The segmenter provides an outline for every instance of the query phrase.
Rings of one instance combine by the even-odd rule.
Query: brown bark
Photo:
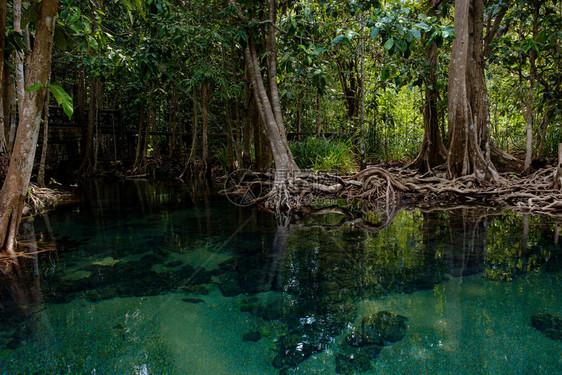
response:
[[[9,70],[10,69],[3,69],[2,82],[1,81],[2,89],[2,106],[0,109],[3,113],[3,130],[6,141],[8,144],[11,119],[10,107],[12,98],[14,95],[14,85],[13,78]]]
[[[33,166],[40,124],[41,112],[44,102],[46,87],[42,87],[38,90],[29,92],[25,94],[23,107],[11,162],[6,179],[0,192],[0,247],[10,255],[14,255],[17,233],[21,218],[24,199],[27,191]],[[43,0],[40,5],[33,49],[30,60],[28,82],[31,86],[36,83],[47,83],[50,74],[53,37],[56,21],[56,17],[58,6],[58,0]]]
[[[447,174],[449,179],[472,174],[480,180],[497,180],[499,176],[489,158],[490,152],[488,124],[489,120],[486,87],[483,66],[482,45],[483,21],[483,0],[475,0],[472,7],[470,0],[455,0],[455,23],[456,38],[453,43],[449,73],[449,110],[450,146],[447,163]]]
[[[267,41],[267,51],[268,75],[269,83],[268,87],[270,94],[270,99],[275,119],[278,125],[278,127],[283,128],[283,121],[277,83],[277,46],[275,34],[275,25],[277,18],[277,0],[269,0],[269,27]]]
[[[268,97],[261,71],[254,38],[253,31],[249,28],[247,42],[244,48],[244,53],[246,68],[251,80],[253,93],[262,122],[265,135],[269,141],[276,171],[275,176],[275,184],[276,196],[281,196],[289,175],[299,171],[288,144],[285,129],[280,111],[280,102],[278,94],[275,89],[277,76],[276,75],[277,63],[276,58],[270,58],[268,66],[268,74],[270,85],[269,89],[271,97]],[[277,47],[274,28],[276,20],[275,15],[277,4],[277,0],[271,0],[270,5],[269,19],[270,27],[266,44],[269,51],[276,51]],[[229,0],[236,10],[241,21],[247,22],[244,12],[238,6],[235,0]],[[274,203],[278,212],[281,205],[291,206],[281,199]]]
[[[264,130],[269,140],[275,164],[276,170],[284,173],[299,170],[295,162],[287,141],[286,135],[283,123],[277,123],[276,119],[273,112],[273,107],[265,89],[259,66],[254,40],[252,35],[250,34],[248,43],[245,48],[245,57],[252,82],[252,87],[260,116],[264,125]],[[278,97],[272,101],[280,101]]]
[[[49,92],[47,91],[45,98],[44,111],[43,130],[43,134],[42,147],[40,161],[38,169],[37,183],[39,187],[45,187],[45,174],[46,162],[48,143],[49,119]]]
[[[9,155],[7,145],[5,128],[6,130],[6,121],[5,117],[6,113],[4,110],[4,96],[5,83],[3,79],[0,83],[0,101],[3,105],[0,105],[0,184],[4,179],[8,170],[9,160]],[[1,0],[0,3],[0,77],[4,77],[4,60],[5,40],[5,36],[7,12],[7,0]]]
[[[238,96],[234,100],[234,117],[232,125],[232,133],[234,145],[234,151],[236,156],[236,160],[235,167],[238,168],[242,165],[242,123],[240,105],[240,100]],[[231,53],[232,73],[234,81],[238,81],[239,77],[238,68],[238,58],[236,46],[232,44]]]
[[[423,173],[430,171],[435,167],[446,162],[447,158],[447,150],[440,135],[438,105],[439,97],[439,93],[437,89],[437,46],[434,41],[426,50],[426,54],[429,72],[424,85],[425,96],[425,100],[423,112],[424,136],[420,152],[415,160],[411,163],[410,167],[417,169]],[[441,1],[437,0],[430,0],[429,5],[429,15],[433,16],[435,15]]]
[[[23,111],[25,92],[24,62],[25,56],[23,50],[17,50],[16,53],[15,63],[16,79],[16,88],[18,103],[18,108],[20,115]],[[14,0],[13,5],[13,13],[14,31],[19,34],[24,35],[21,27],[22,7],[22,0]]]

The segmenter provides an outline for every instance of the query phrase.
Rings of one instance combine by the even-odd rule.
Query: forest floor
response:
[[[405,167],[394,167],[384,168],[377,166],[371,166],[364,170],[349,176],[342,176],[331,174],[300,173],[285,179],[281,183],[275,180],[272,174],[256,174],[255,180],[226,187],[223,193],[229,196],[256,196],[256,203],[268,210],[276,212],[291,211],[340,212],[353,215],[354,213],[366,215],[372,212],[387,213],[387,217],[397,207],[407,206],[428,209],[443,209],[458,205],[475,206],[504,207],[517,212],[546,215],[562,219],[562,189],[555,185],[557,168],[543,168],[528,176],[511,173],[502,173],[497,181],[492,183],[484,182],[472,175],[451,180],[446,178],[444,170],[434,170],[432,174],[421,174]],[[258,197],[255,191],[257,185],[263,191]]]

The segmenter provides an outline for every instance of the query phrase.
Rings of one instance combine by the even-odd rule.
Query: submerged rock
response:
[[[562,319],[559,317],[549,313],[539,313],[532,316],[531,322],[534,328],[540,331],[545,335],[550,338],[554,340],[562,340]]]
[[[206,287],[201,285],[188,285],[181,288],[181,290],[185,293],[201,295],[208,295],[210,290]]]
[[[250,331],[252,332],[245,333],[242,338],[244,342],[245,341],[256,342],[260,340],[262,336],[260,332],[258,331]]]
[[[242,291],[240,287],[234,278],[233,274],[229,272],[219,275],[219,281],[218,286],[222,293],[226,297],[231,297],[236,296],[242,293]]]
[[[349,375],[353,374],[356,372],[364,372],[368,371],[372,369],[371,358],[365,353],[360,352],[353,354],[344,354],[338,353],[336,356],[336,371],[338,374]]]
[[[362,319],[361,327],[350,333],[346,338],[346,342],[351,346],[358,347],[362,347],[370,345],[376,345],[383,346],[401,340],[405,335],[407,328],[406,324],[407,318],[403,316],[386,311],[381,311],[374,314],[366,316]]]
[[[206,302],[202,299],[198,298],[182,298],[182,301],[188,303],[204,303]]]
[[[312,354],[320,351],[320,349],[309,341],[308,338],[298,334],[290,334],[281,338],[279,345],[278,355],[274,360],[274,367],[279,368],[283,365],[296,366],[311,356]]]
[[[373,344],[371,345],[357,346],[358,342],[351,340],[354,345],[351,344],[348,336],[345,341],[340,344],[340,349],[336,355],[336,372],[339,374],[353,374],[357,372],[364,372],[372,369],[372,362],[376,360],[381,351],[381,347]]]

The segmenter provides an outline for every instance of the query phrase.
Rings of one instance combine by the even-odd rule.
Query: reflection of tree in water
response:
[[[526,272],[555,258],[552,252],[543,250],[553,245],[554,225],[546,226],[548,219],[464,208],[433,213],[401,212],[390,226],[373,234],[345,224],[332,226],[322,224],[285,227],[279,229],[285,238],[290,231],[290,241],[286,250],[275,249],[275,254],[283,254],[283,261],[277,264],[284,269],[276,271],[283,276],[277,278],[282,284],[281,290],[285,293],[281,320],[287,324],[289,342],[297,335],[302,340],[298,344],[309,343],[309,354],[326,346],[334,336],[341,334],[345,328],[356,319],[356,301],[366,298],[381,298],[392,293],[410,293],[416,290],[429,289],[446,279],[446,273],[455,278],[482,273],[488,278],[498,266],[502,267],[515,265],[519,271]],[[500,249],[508,250],[511,246],[518,251],[502,252],[501,262],[492,263]],[[286,343],[280,342],[280,351],[290,352]],[[559,246],[555,254],[561,255]],[[510,232],[500,229],[511,228]]]
[[[0,260],[0,333],[0,350],[7,349],[13,349],[30,334],[30,328],[22,325],[33,313],[37,311],[43,301],[40,278],[38,254],[43,250],[41,247],[44,243],[38,245],[32,221],[23,220],[21,225],[17,257],[12,259],[5,258]]]
[[[526,215],[519,215],[509,212],[504,212],[498,220],[492,220],[488,228],[484,267],[484,276],[494,280],[509,281],[521,274],[535,270],[544,266],[546,271],[560,270],[562,265],[562,249],[556,237],[557,229],[561,224],[553,222],[551,218]]]

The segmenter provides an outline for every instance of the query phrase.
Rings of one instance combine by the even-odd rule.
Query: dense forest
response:
[[[433,202],[454,199],[500,203],[556,214],[561,209],[559,150],[562,139],[561,65],[562,11],[559,2],[530,0],[517,2],[473,0],[381,1],[376,0],[336,1],[149,0],[101,1],[3,1],[0,5],[0,46],[4,58],[0,66],[1,85],[0,178],[4,180],[0,197],[0,244],[9,252],[13,250],[23,207],[32,181],[43,187],[55,179],[108,175],[168,177],[219,176],[241,168],[267,172],[261,177],[270,189],[263,199],[264,206],[277,211],[305,206],[304,195],[317,194],[378,202],[387,208],[398,194]]]

